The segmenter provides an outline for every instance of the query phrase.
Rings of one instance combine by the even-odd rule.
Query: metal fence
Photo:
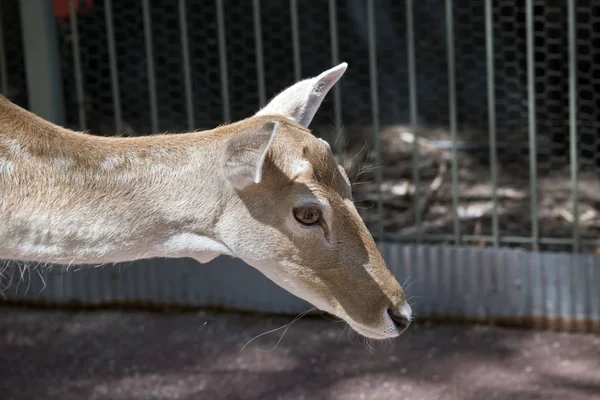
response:
[[[349,71],[330,96],[313,125],[314,132],[331,140],[351,175],[364,172],[354,192],[366,222],[379,239],[491,246],[517,246],[532,250],[595,251],[600,233],[598,170],[600,163],[600,143],[598,110],[600,74],[597,67],[600,16],[592,1],[502,1],[434,0],[394,2],[385,0],[334,0],[310,2],[265,0],[167,1],[101,1],[57,21],[61,52],[58,61],[64,85],[64,115],[67,125],[102,135],[125,134],[133,135],[207,128],[249,116],[285,86],[344,60],[350,63]],[[73,12],[77,2],[69,2]]]
[[[598,278],[584,271],[574,285],[544,273],[536,279],[538,268],[558,271],[556,253],[539,258],[539,252],[598,253],[600,249],[600,112],[600,9],[593,1],[423,0],[332,0],[324,1],[234,0],[132,0],[83,2],[70,0],[68,16],[55,18],[60,52],[46,62],[58,65],[62,84],[62,112],[54,117],[72,128],[88,130],[97,135],[138,135],[208,128],[250,116],[272,96],[295,81],[316,74],[344,60],[350,64],[347,73],[326,100],[313,123],[312,131],[330,141],[355,183],[353,190],[360,213],[376,238],[394,251],[395,243],[416,243],[408,249],[413,265],[428,269],[439,247],[420,244],[471,246],[474,256],[455,257],[436,278],[423,274],[423,294],[444,287],[444,276],[464,273],[460,262],[500,275],[511,253],[499,247],[515,247],[534,252],[525,264],[534,270],[528,285],[520,278],[492,285],[502,294],[512,297],[515,285],[521,287],[523,300],[531,305],[539,294],[541,308],[520,307],[525,316],[599,320],[593,305],[599,300],[580,287]],[[23,69],[29,56],[20,34],[36,28],[21,15],[17,0],[0,0],[2,27],[0,39],[0,82],[2,91],[27,106],[29,99],[47,97],[25,82]],[[563,313],[561,299],[587,293],[585,307]],[[481,266],[473,246],[488,247],[494,261]],[[568,264],[583,271],[595,263],[572,254]],[[456,288],[480,283],[482,278],[466,274]],[[464,315],[498,315],[497,311],[468,312],[459,305],[455,311]],[[53,79],[46,65],[28,65],[37,69],[35,75]],[[444,313],[431,304],[425,314]],[[486,303],[486,292],[470,299]],[[43,103],[34,111],[44,115]],[[463,246],[448,251],[460,253]]]

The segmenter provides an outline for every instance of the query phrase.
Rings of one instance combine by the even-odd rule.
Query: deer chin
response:
[[[391,339],[399,336],[401,333],[394,325],[392,321],[386,315],[383,320],[381,326],[375,327],[368,327],[364,325],[353,322],[349,322],[349,320],[345,319],[353,330],[365,337],[372,339],[380,340]]]
[[[330,314],[344,321],[355,331],[361,335],[371,339],[380,340],[391,339],[399,336],[402,333],[395,327],[386,310],[381,310],[381,317],[377,326],[367,326],[356,321],[349,315],[343,311],[335,299],[327,299],[316,291],[309,285],[298,282],[295,278],[288,274],[282,273],[283,270],[280,264],[259,262],[248,260],[243,260],[248,264],[259,270],[264,275],[276,284],[290,293],[308,302],[320,310]]]
[[[367,326],[357,322],[347,315],[343,313],[337,313],[327,310],[323,310],[343,320],[355,331],[359,334],[370,339],[380,340],[391,339],[399,336],[402,333],[396,328],[385,311],[381,323],[376,326]]]
[[[349,314],[344,311],[335,299],[326,299],[306,285],[296,285],[293,290],[282,286],[291,293],[307,301],[317,307],[319,310],[324,311],[344,321],[355,331],[359,334],[370,339],[380,340],[391,339],[399,336],[402,333],[396,327],[394,323],[391,319],[386,309],[380,311],[381,315],[376,324],[368,326],[362,323],[355,321]]]
[[[391,339],[399,336],[401,333],[395,326],[388,314],[386,310],[381,310],[381,319],[376,325],[370,326],[355,321],[351,316],[344,312],[334,299],[328,301],[320,296],[314,291],[306,287],[302,287],[294,292],[286,288],[290,292],[314,305],[320,310],[328,313],[344,321],[357,333],[370,339],[380,340]]]

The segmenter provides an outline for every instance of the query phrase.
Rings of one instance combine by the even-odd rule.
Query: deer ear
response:
[[[269,122],[257,129],[248,129],[234,136],[227,144],[225,150],[225,154],[223,166],[226,177],[234,187],[240,190],[251,184],[256,184],[261,183],[263,167],[269,150],[271,148],[279,127],[279,122]]]
[[[300,81],[293,85],[276,96],[263,108],[255,115],[282,115],[296,121],[305,127],[309,125],[320,106],[324,98],[329,91],[341,77],[347,69],[347,63],[343,63],[326,71],[315,77]]]

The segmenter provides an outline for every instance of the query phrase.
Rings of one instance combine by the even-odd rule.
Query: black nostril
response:
[[[401,312],[390,309],[388,309],[388,314],[389,314],[397,329],[401,332],[405,330],[409,327],[411,320]]]

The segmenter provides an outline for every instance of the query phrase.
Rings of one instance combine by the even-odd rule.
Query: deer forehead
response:
[[[306,159],[310,164],[313,178],[317,183],[329,192],[332,192],[342,197],[342,199],[351,199],[351,184],[342,166],[336,162],[328,146],[324,153],[320,151],[315,153],[311,152],[305,153]]]
[[[309,182],[320,187],[322,192],[340,196],[343,199],[351,199],[351,184],[345,171],[341,165],[337,164],[331,152],[330,148],[319,143],[319,148],[313,147],[305,147],[302,155],[295,158],[290,162],[292,179],[307,183]]]
[[[339,172],[337,168],[324,168],[323,163],[316,163],[316,169],[309,160],[303,159],[292,161],[293,181],[307,186],[311,192],[310,199],[322,204],[326,209],[332,207],[334,203],[340,205],[348,199],[352,204],[351,188],[350,184],[345,175]]]

